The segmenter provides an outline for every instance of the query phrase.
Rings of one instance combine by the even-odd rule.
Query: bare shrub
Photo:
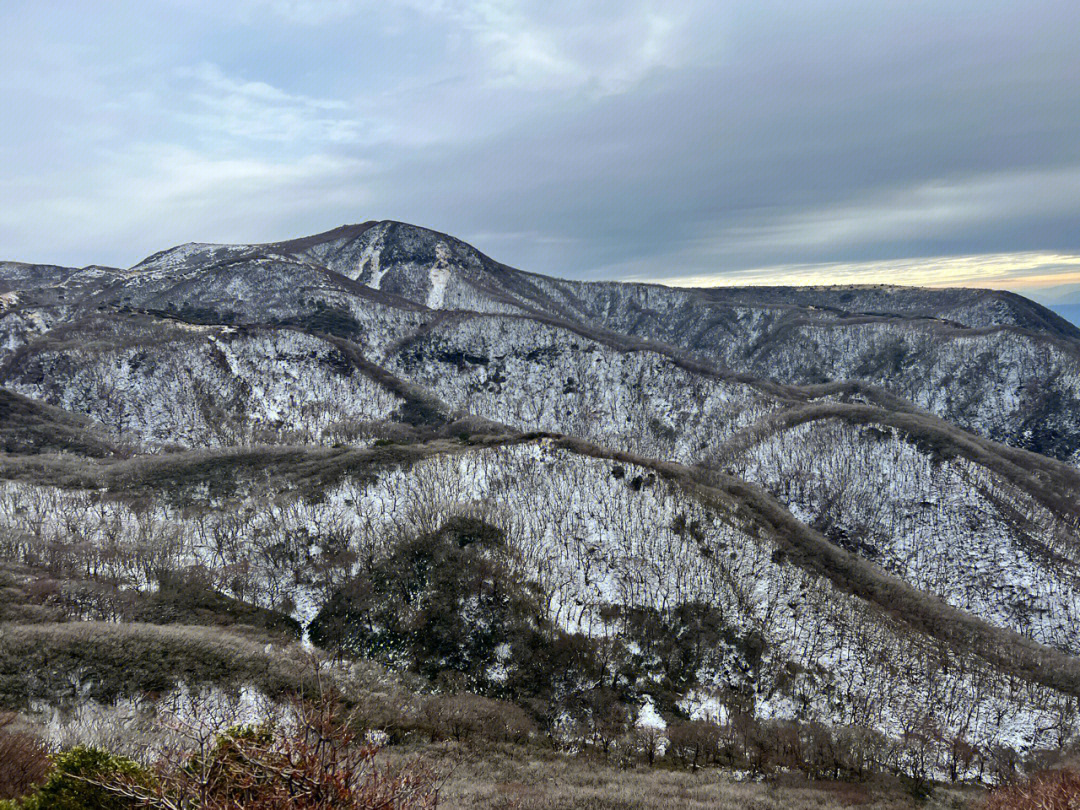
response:
[[[1072,810],[1080,806],[1080,773],[1067,769],[1039,773],[1022,783],[1001,787],[993,790],[981,804],[981,810]]]
[[[524,742],[535,729],[532,721],[521,708],[509,702],[495,700],[471,694],[433,696],[425,702],[424,716],[428,724],[428,729],[433,739],[450,739],[461,741],[478,738],[493,742]]]
[[[36,785],[44,781],[50,766],[47,752],[41,740],[31,732],[20,727],[18,715],[0,712],[0,799],[8,799],[20,796],[28,792]]]
[[[125,779],[121,774],[101,784],[112,794],[132,800],[137,806],[166,810],[197,807],[201,810],[339,810],[435,810],[440,777],[419,759],[392,766],[377,761],[378,747],[362,743],[351,729],[353,724],[334,700],[325,697],[313,702],[294,700],[282,721],[212,730],[204,726],[176,720],[180,739],[177,751],[164,753],[154,767],[154,780]]]
[[[667,731],[670,752],[680,764],[693,770],[716,761],[721,743],[721,728],[714,723],[707,721],[686,721],[672,724]]]
[[[650,766],[654,764],[658,756],[663,752],[664,734],[661,729],[651,726],[637,726],[632,733],[632,741],[634,746],[641,754]]]

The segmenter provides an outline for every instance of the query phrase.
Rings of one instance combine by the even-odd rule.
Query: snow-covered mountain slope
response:
[[[404,400],[356,368],[328,341],[291,329],[258,329],[189,324],[179,321],[129,315],[111,318],[100,316],[81,321],[11,357],[0,371],[3,384],[11,390],[89,417],[112,429],[115,435],[136,435],[149,446],[222,446],[261,443],[331,443],[356,437],[370,423],[389,421]]]
[[[342,276],[355,280],[372,289],[388,292],[432,309],[452,309],[488,312],[520,312],[530,308],[531,302],[508,292],[501,281],[512,277],[517,272],[502,267],[460,240],[422,228],[395,222],[379,222],[339,229],[318,237],[277,244],[272,247],[300,258],[319,262]]]
[[[664,609],[681,604],[705,605],[721,614],[736,643],[709,656],[693,691],[683,696],[686,711],[720,713],[750,708],[757,716],[862,724],[899,736],[931,718],[945,740],[960,737],[975,745],[1048,746],[1069,730],[1071,697],[1052,683],[1067,677],[1069,662],[1052,654],[1037,660],[1015,638],[970,621],[960,630],[968,641],[916,631],[902,603],[878,604],[793,561],[789,544],[761,514],[715,489],[704,496],[664,467],[544,439],[480,449],[444,448],[386,464],[372,455],[308,461],[296,455],[207,490],[207,477],[218,474],[207,456],[191,460],[172,482],[172,497],[146,503],[145,485],[166,475],[158,464],[108,471],[108,498],[101,491],[12,481],[0,486],[0,521],[22,560],[32,564],[43,549],[52,549],[54,567],[79,562],[88,548],[101,550],[93,566],[100,579],[136,589],[149,587],[136,548],[156,547],[155,565],[178,568],[196,561],[220,577],[219,588],[270,608],[288,605],[301,623],[309,621],[348,573],[352,558],[384,554],[389,540],[402,532],[436,528],[455,516],[470,515],[503,527],[522,577],[536,579],[548,596],[549,617],[567,629],[597,636],[621,632],[607,608]],[[316,484],[297,476],[297,469],[333,468],[338,472]],[[108,603],[86,603],[87,618],[98,618]],[[977,628],[999,643],[991,649],[980,647]],[[72,520],[79,524],[79,546],[69,544]]]
[[[732,308],[782,311],[832,320],[855,316],[897,317],[908,319],[928,319],[972,328],[1011,326],[1064,338],[1080,338],[1080,330],[1050,310],[1020,296],[1006,291],[960,288],[933,289],[878,285],[775,287],[762,286],[672,290],[658,285],[626,285],[608,282],[588,283],[532,276],[547,294],[589,318],[641,310],[655,309],[657,300],[664,298],[681,303],[689,302],[696,306],[711,305],[714,312]]]
[[[1010,327],[970,330],[932,325],[915,328],[907,321],[860,321],[845,323],[802,322],[771,330],[751,353],[740,357],[730,343],[716,343],[717,351],[701,353],[724,365],[768,378],[798,384],[853,378],[875,384],[973,432],[1016,446],[1075,462],[1079,457],[1077,424],[1073,414],[1080,413],[1080,344],[1019,331]]]
[[[839,545],[874,562],[909,583],[975,615],[1073,654],[1080,652],[1080,539],[1077,532],[1078,514],[1049,509],[1028,491],[967,456],[929,452],[924,442],[886,423],[857,424],[837,418],[822,418],[764,435],[725,454],[725,468],[739,477],[759,482],[788,506],[806,524],[815,527]]]
[[[540,584],[552,622],[591,634],[613,633],[610,610],[704,605],[719,612],[736,640],[716,653],[686,705],[747,698],[760,716],[813,718],[904,733],[930,717],[942,732],[1043,745],[1080,698],[1080,514],[1077,510],[1080,450],[1080,333],[1042,308],[1015,296],[984,291],[865,288],[682,290],[650,285],[568,282],[513,270],[452,237],[401,223],[374,222],[269,245],[184,245],[154,255],[127,270],[0,265],[0,409],[25,426],[2,432],[0,516],[8,556],[31,568],[73,555],[113,587],[147,590],[155,583],[134,548],[152,548],[164,571],[203,565],[221,591],[308,623],[361,561],[383,552],[392,538],[466,514],[481,517],[511,537],[521,575]]]
[[[274,247],[320,261],[341,274],[431,308],[543,314],[599,330],[665,343],[733,372],[793,384],[860,379],[890,391],[972,431],[1009,444],[1076,461],[1080,454],[1080,375],[1080,330],[1053,312],[1015,294],[991,290],[852,287],[673,289],[654,285],[574,282],[529,274],[501,265],[452,237],[399,223],[379,222],[344,230]]]
[[[562,300],[580,301],[580,318],[618,332],[667,343],[730,370],[784,383],[799,384],[858,379],[879,386],[969,430],[1003,442],[1075,462],[1080,445],[1080,430],[1071,414],[1080,413],[1080,337],[1074,327],[1046,309],[1011,294],[977,290],[924,290],[905,288],[829,288],[684,291],[638,285],[593,285],[544,279],[543,289]]]
[[[722,375],[689,370],[664,353],[645,350],[629,351],[532,318],[469,314],[443,319],[397,346],[384,362],[396,373],[426,387],[451,406],[520,430],[548,430],[580,436],[649,455],[685,460],[701,459],[738,428],[750,425],[784,403],[774,392]]]

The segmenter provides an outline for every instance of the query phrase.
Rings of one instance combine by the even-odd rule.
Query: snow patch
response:
[[[439,243],[436,248],[436,263],[429,269],[429,281],[430,285],[426,305],[430,309],[441,309],[445,300],[446,290],[451,274],[449,265],[450,253],[449,248],[443,243]]]
[[[651,697],[647,697],[639,712],[636,723],[637,727],[655,729],[662,731],[667,730],[667,723],[659,713],[656,708]]]

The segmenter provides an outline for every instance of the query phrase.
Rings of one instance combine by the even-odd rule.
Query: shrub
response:
[[[147,693],[166,693],[182,683],[191,686],[216,685],[225,688],[253,685],[269,695],[300,689],[305,683],[294,661],[280,651],[268,652],[265,645],[213,628],[86,622],[75,622],[44,625],[6,625],[0,637],[0,706],[21,707],[33,700],[61,701],[88,697],[106,704],[120,697]]]
[[[175,749],[161,751],[152,769],[93,748],[78,747],[55,757],[51,774],[36,791],[16,801],[0,802],[1,810],[203,810],[435,810],[440,779],[434,771],[417,759],[393,767],[377,761],[378,748],[360,743],[355,737],[351,720],[332,699],[324,697],[315,702],[294,701],[280,724],[269,722],[223,729],[175,719]]]
[[[1069,769],[1038,773],[1023,783],[998,788],[992,791],[981,805],[981,810],[1072,810],[1080,805],[1080,773]]]
[[[533,722],[522,709],[511,703],[469,694],[454,695],[438,695],[430,697],[425,703],[423,714],[427,722],[429,733],[433,739],[451,739],[459,741],[477,738],[493,742],[525,742],[534,730]]]
[[[672,724],[667,731],[669,746],[668,750],[680,764],[693,770],[716,761],[719,752],[721,740],[721,728],[712,722],[704,721],[689,721]]]
[[[740,634],[729,625],[715,606],[697,602],[687,602],[666,610],[645,607],[607,606],[602,615],[619,629],[611,652],[621,680],[630,684],[640,681],[649,681],[651,695],[662,708],[672,712],[685,694],[697,684],[702,672],[726,673],[734,668],[745,674],[757,670],[764,651],[764,641],[755,633]],[[746,691],[748,683],[730,682],[732,689]]]
[[[130,760],[112,755],[94,748],[77,747],[52,758],[53,769],[45,782],[36,791],[7,806],[11,810],[131,810],[139,806],[133,798],[117,794],[110,786],[119,782],[137,786],[150,791],[154,780],[147,770]]]
[[[448,672],[461,674],[465,689],[498,694],[507,676],[499,667],[513,648],[531,643],[540,628],[536,617],[542,614],[534,589],[513,575],[501,531],[479,521],[455,517],[436,533],[404,538],[395,544],[388,556],[334,595],[308,628],[315,644],[344,650],[419,673],[433,681]]]
[[[393,768],[377,762],[378,747],[361,744],[353,734],[351,718],[341,713],[339,704],[325,697],[316,702],[295,701],[283,722],[231,728],[216,735],[205,735],[201,729],[188,729],[190,738],[204,741],[192,756],[165,755],[155,768],[156,780],[151,784],[121,778],[114,781],[111,790],[140,802],[139,806],[166,810],[194,807],[204,810],[423,810],[436,807],[438,775],[417,759]]]
[[[42,743],[36,736],[25,730],[18,728],[16,715],[9,713],[0,713],[0,799],[9,799],[24,795],[37,785],[44,781],[50,765],[47,753]]]
[[[301,635],[301,625],[288,615],[251,604],[225,595],[213,589],[204,581],[197,571],[162,576],[159,590],[143,597],[130,612],[130,621],[158,624],[212,625],[221,626],[244,625],[298,639]]]

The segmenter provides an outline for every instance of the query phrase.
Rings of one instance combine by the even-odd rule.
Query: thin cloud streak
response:
[[[831,263],[783,265],[742,270],[724,274],[710,274],[657,278],[640,277],[633,280],[684,287],[757,286],[813,286],[845,284],[869,285],[880,284],[937,287],[973,287],[1010,290],[1036,295],[1059,286],[1080,284],[1080,254],[1024,253],[937,257],[854,263]]]
[[[265,82],[244,80],[225,74],[218,66],[211,63],[203,63],[191,68],[180,68],[176,73],[178,79],[195,85],[186,93],[195,110],[177,113],[177,118],[197,129],[200,134],[215,133],[234,139],[258,139],[288,143],[303,142],[308,148],[325,143],[343,144],[359,142],[366,136],[370,141],[378,127],[356,118],[348,103],[342,100],[321,98],[289,93]]]

